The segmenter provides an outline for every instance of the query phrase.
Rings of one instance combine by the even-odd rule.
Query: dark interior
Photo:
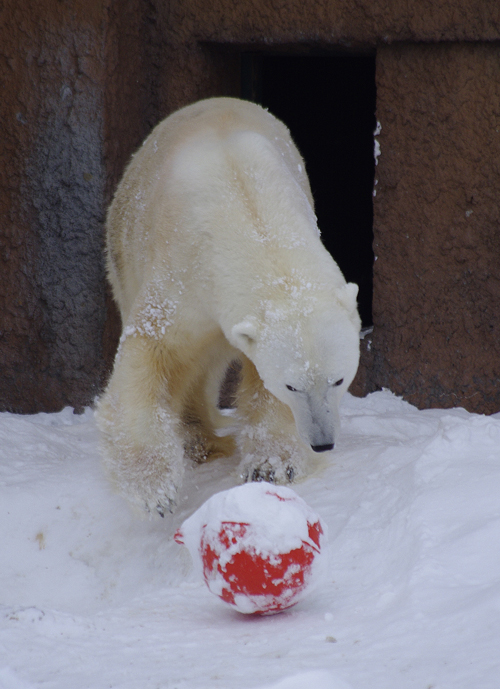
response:
[[[305,160],[315,202],[315,208],[324,245],[336,260],[346,279],[359,285],[359,309],[364,327],[372,325],[373,227],[373,212],[372,197],[374,178],[373,134],[375,127],[375,57],[371,55],[277,55],[245,54],[242,59],[242,97],[260,103],[285,123]]]

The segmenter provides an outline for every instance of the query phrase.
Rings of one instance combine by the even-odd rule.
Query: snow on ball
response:
[[[325,556],[326,528],[318,515],[290,488],[259,482],[245,484],[214,495],[184,522],[174,537],[177,542],[186,545],[197,568],[201,571],[210,591],[242,613],[270,614],[279,612],[296,604],[310,590],[320,577]]]

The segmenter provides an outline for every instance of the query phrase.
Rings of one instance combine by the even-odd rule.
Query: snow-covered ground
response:
[[[225,607],[194,575],[187,550],[173,541],[173,533],[183,520],[211,495],[238,483],[230,461],[190,468],[179,509],[173,517],[141,519],[110,488],[101,470],[93,411],[75,417],[70,410],[28,417],[0,414],[0,687],[7,689],[220,689],[500,689],[500,417],[471,415],[460,409],[419,411],[386,391],[362,399],[346,396],[342,409],[343,431],[332,462],[293,488],[329,525],[329,576],[309,597],[288,611],[271,617],[244,616]]]

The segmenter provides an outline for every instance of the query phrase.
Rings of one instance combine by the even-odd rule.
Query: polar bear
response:
[[[357,286],[346,282],[339,268],[320,241],[305,165],[284,124],[258,105],[232,98],[213,98],[183,108],[158,125],[134,155],[117,190],[107,216],[107,269],[114,296],[121,312],[123,331],[111,378],[97,409],[105,462],[118,487],[132,502],[162,514],[174,508],[187,457],[200,462],[231,454],[239,458],[241,479],[286,482],[305,475],[316,452],[332,451],[339,428],[339,403],[358,367],[360,322],[356,305]],[[218,408],[221,384],[231,364],[239,369],[234,415],[230,418]]]

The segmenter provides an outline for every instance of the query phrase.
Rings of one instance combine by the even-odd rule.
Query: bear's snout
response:
[[[334,449],[334,443],[329,443],[331,444],[317,445],[311,445],[312,450],[315,452],[322,452],[329,451]]]

